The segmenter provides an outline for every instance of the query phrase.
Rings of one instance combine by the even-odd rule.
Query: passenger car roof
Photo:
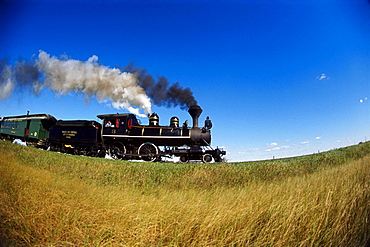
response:
[[[22,120],[39,119],[45,119],[55,121],[57,120],[52,116],[48,114],[30,114],[28,115],[23,115],[15,116],[3,117],[3,120],[6,121],[6,120],[11,121]]]

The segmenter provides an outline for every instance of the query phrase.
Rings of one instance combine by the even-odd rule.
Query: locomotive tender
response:
[[[50,123],[48,136],[36,139],[38,146],[46,147],[50,147],[50,150],[75,154],[80,155],[87,155],[104,157],[107,152],[115,159],[142,159],[148,161],[160,161],[162,157],[171,157],[175,156],[179,157],[181,162],[187,162],[190,160],[200,160],[206,163],[213,161],[218,162],[222,162],[222,156],[227,153],[219,149],[214,149],[210,146],[211,138],[210,130],[212,126],[212,122],[208,117],[203,128],[198,128],[198,119],[203,110],[198,106],[193,106],[188,111],[193,120],[193,127],[189,128],[185,122],[181,128],[179,125],[179,119],[176,117],[172,117],[169,126],[160,126],[158,115],[154,113],[149,117],[149,125],[141,125],[134,114],[115,114],[97,115],[102,120],[102,124],[95,121],[88,120],[56,121]],[[5,118],[1,121],[0,132],[1,137],[16,138],[9,132],[4,132],[8,118]],[[21,131],[27,132],[27,125],[23,125],[21,129],[14,132],[21,133],[15,137],[25,140],[30,138],[22,135]],[[27,121],[33,121],[28,119],[34,115],[20,116]]]
[[[49,138],[47,140],[47,144],[50,148],[50,150],[59,152],[68,153],[79,155],[100,156],[104,156],[105,151],[102,146],[101,131],[101,124],[95,121],[87,120],[68,120],[70,121],[59,120],[50,130]]]

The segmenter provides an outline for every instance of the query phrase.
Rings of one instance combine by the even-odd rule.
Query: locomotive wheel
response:
[[[181,155],[180,157],[180,161],[184,163],[186,163],[190,160],[189,159],[187,155]]]
[[[115,143],[109,150],[110,156],[114,159],[121,159],[125,156],[126,150],[125,146],[121,143]]]
[[[88,153],[86,149],[84,149],[80,151],[80,154],[84,156],[87,156]]]
[[[53,145],[50,146],[50,151],[54,151],[57,152],[57,147]]]
[[[212,160],[212,155],[210,154],[204,154],[202,157],[202,161],[205,163],[210,163]]]
[[[222,162],[222,158],[219,156],[215,158],[215,162]]]
[[[97,157],[104,158],[106,154],[106,151],[104,149],[100,149],[96,151],[98,152],[95,153],[95,157]]]
[[[139,147],[138,152],[139,155],[144,155],[146,156],[142,157],[143,160],[153,162],[157,160],[159,158],[155,156],[159,155],[158,154],[158,148],[152,143],[144,143]]]
[[[73,150],[73,154],[76,155],[80,155],[80,150],[78,148],[74,148]]]

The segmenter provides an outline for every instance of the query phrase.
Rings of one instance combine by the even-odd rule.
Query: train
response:
[[[109,114],[97,115],[101,122],[90,120],[58,120],[50,114],[30,114],[18,116],[3,117],[0,121],[0,138],[9,140],[20,139],[29,145],[48,150],[70,154],[103,157],[107,155],[115,159],[132,160],[142,160],[151,162],[160,161],[165,157],[170,158],[177,157],[180,162],[201,161],[205,163],[225,161],[226,150],[211,147],[211,135],[212,121],[207,117],[203,127],[199,127],[199,117],[203,111],[200,106],[196,105],[189,108],[188,112],[192,118],[193,126],[189,128],[187,120],[180,126],[178,117],[172,117],[168,126],[159,126],[159,116],[155,113],[150,114],[148,126],[141,124],[134,114],[129,113],[123,114]]]

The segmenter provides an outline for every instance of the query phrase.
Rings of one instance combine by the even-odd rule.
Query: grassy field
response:
[[[68,155],[44,151],[0,141],[0,241],[3,246],[366,246],[370,237],[370,142],[324,153],[294,158],[256,162],[217,164],[186,164],[130,162]]]

